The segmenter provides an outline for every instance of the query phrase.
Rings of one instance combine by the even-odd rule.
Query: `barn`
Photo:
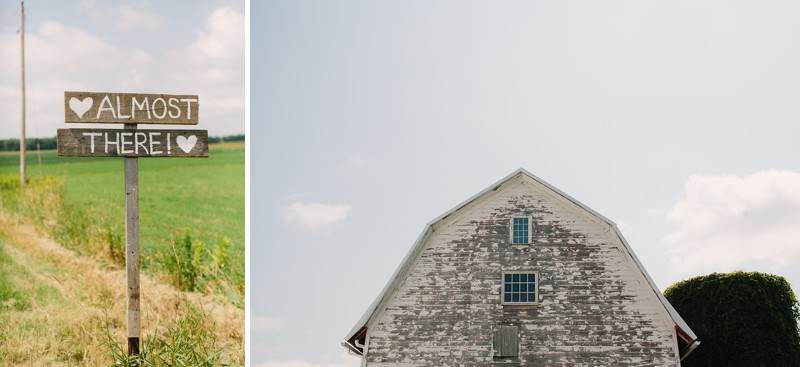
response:
[[[362,358],[361,366],[637,366],[676,366],[699,345],[697,336],[663,296],[613,222],[523,169],[519,169],[429,223],[376,299],[346,336],[342,345]]]

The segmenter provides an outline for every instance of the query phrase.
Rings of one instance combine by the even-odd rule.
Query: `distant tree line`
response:
[[[37,143],[40,150],[54,150],[57,148],[56,137],[51,137],[47,138],[26,138],[26,149],[32,151],[37,149]],[[4,139],[0,141],[0,151],[20,151],[20,143],[19,139]],[[235,135],[219,137],[208,137],[208,143],[232,142],[245,140],[245,134],[238,134],[240,135]]]
[[[44,150],[53,150],[57,148],[55,136],[50,138],[26,138],[26,150],[37,150],[37,144],[39,144],[39,149]],[[0,141],[0,151],[20,151],[20,143],[19,139],[5,139]]]
[[[241,141],[245,141],[245,136],[244,134],[240,134],[238,135],[234,135],[222,137],[209,137],[208,139],[208,143],[232,142]]]

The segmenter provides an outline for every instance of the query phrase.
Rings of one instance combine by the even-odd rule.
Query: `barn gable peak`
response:
[[[615,223],[582,203],[524,169],[520,168],[428,223],[379,295],[347,335],[342,345],[356,354],[362,354],[366,334],[370,326],[381,314],[394,293],[398,290],[407,274],[413,268],[425,246],[435,230],[499,193],[521,184],[530,185],[533,189],[554,199],[577,212],[582,213],[587,219],[607,227],[618,240],[620,250],[638,269],[652,294],[650,296],[657,300],[663,308],[661,313],[667,322],[675,326],[677,336],[690,345],[695,345],[697,337],[678,313],[664,297],[635,254],[617,227]],[[691,350],[681,352],[681,357],[685,357]]]

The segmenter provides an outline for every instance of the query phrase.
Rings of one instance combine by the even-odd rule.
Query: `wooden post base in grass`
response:
[[[139,343],[140,338],[128,338],[128,355],[138,355],[140,354]]]

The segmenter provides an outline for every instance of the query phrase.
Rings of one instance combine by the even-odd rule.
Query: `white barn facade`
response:
[[[628,366],[679,367],[681,360],[698,346],[697,337],[660,292],[613,222],[521,168],[428,224],[384,289],[345,338],[343,346],[362,357],[362,366]]]

